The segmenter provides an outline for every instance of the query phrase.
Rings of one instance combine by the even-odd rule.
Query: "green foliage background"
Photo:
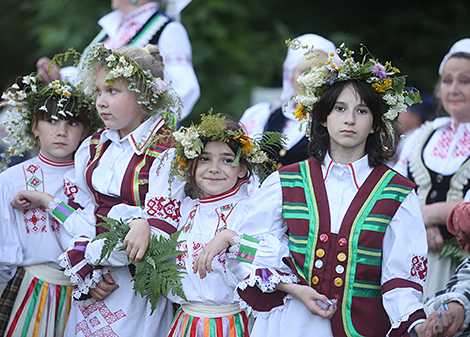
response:
[[[437,70],[441,59],[455,41],[469,36],[469,24],[470,2],[457,0],[377,1],[313,1],[297,0],[293,1],[277,0],[193,0],[182,13],[182,22],[188,31],[193,47],[193,62],[201,87],[201,97],[191,115],[183,124],[189,124],[190,120],[197,120],[200,113],[207,112],[212,106],[216,112],[224,112],[239,118],[249,104],[251,90],[257,86],[278,87],[282,85],[282,65],[286,52],[284,40],[309,32],[320,34],[332,40],[338,45],[343,42],[353,49],[357,49],[360,42],[366,44],[371,52],[381,60],[390,60],[408,76],[408,83],[423,91],[432,92],[437,79]],[[2,36],[0,43],[0,80],[3,88],[16,77],[35,70],[35,63],[39,57],[46,55],[50,57],[71,47],[81,51],[91,40],[99,30],[97,22],[100,17],[110,11],[110,0],[1,0],[0,5],[0,29]]]

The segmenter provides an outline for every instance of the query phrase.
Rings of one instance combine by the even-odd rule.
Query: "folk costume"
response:
[[[181,306],[176,313],[168,335],[172,337],[180,336],[235,337],[249,336],[249,327],[247,313],[238,305],[238,299],[234,297],[234,290],[238,283],[247,277],[253,283],[263,283],[265,291],[274,289],[275,281],[291,282],[297,278],[293,275],[289,275],[289,268],[276,258],[278,254],[287,256],[288,250],[283,228],[272,227],[269,222],[258,224],[252,227],[246,227],[243,222],[245,211],[250,203],[248,193],[248,178],[240,178],[229,190],[217,195],[205,196],[201,193],[198,198],[194,199],[186,195],[190,173],[187,163],[188,159],[200,160],[199,156],[204,157],[204,145],[211,141],[229,144],[228,149],[236,148],[233,163],[245,160],[253,165],[253,170],[261,173],[267,167],[275,168],[275,163],[269,160],[257,140],[250,139],[241,129],[228,128],[222,116],[210,114],[201,116],[201,122],[198,126],[192,125],[173,133],[176,141],[175,148],[162,155],[173,159],[162,162],[157,171],[150,171],[150,188],[146,198],[145,216],[151,226],[165,226],[181,232],[179,238],[182,242],[177,249],[184,252],[175,259],[186,273],[181,281],[186,300],[171,293],[168,298]],[[225,230],[232,230],[238,234],[233,239],[236,244],[221,252],[212,260],[211,270],[203,280],[193,270],[195,260],[212,239]],[[255,274],[258,264],[266,266],[264,279]],[[275,144],[275,141],[267,140],[268,143]]]
[[[257,213],[254,218],[248,216],[249,221],[281,222],[287,224],[291,257],[277,256],[291,267],[303,285],[308,285],[330,298],[338,298],[338,308],[331,321],[311,314],[297,298],[286,300],[283,310],[273,310],[269,316],[260,314],[254,325],[252,336],[384,336],[390,332],[392,336],[407,335],[413,326],[425,318],[422,308],[422,290],[426,274],[426,238],[421,216],[415,212],[418,202],[413,189],[415,185],[383,164],[373,168],[369,167],[367,155],[348,165],[337,164],[327,154],[323,166],[314,158],[281,168],[279,172],[272,174],[252,197],[252,203],[257,205]],[[257,301],[245,290],[239,289],[238,294],[249,305]],[[266,205],[262,200],[270,200]]]
[[[173,20],[160,9],[157,2],[151,2],[139,7],[125,17],[117,10],[110,13],[101,18],[98,22],[102,29],[82,54],[87,54],[91,46],[97,43],[103,43],[107,49],[117,49],[125,45],[144,47],[149,44],[157,45],[164,60],[165,68],[165,78],[167,83],[171,83],[176,92],[181,96],[184,106],[182,110],[181,119],[187,117],[200,96],[200,90],[197,78],[192,65],[192,53],[190,41],[184,26],[179,22]],[[67,67],[61,71],[62,76],[76,76],[77,68]]]
[[[148,193],[146,200],[146,215],[150,224],[165,223],[181,231],[179,240],[185,241],[177,248],[185,252],[177,258],[177,263],[181,265],[187,273],[182,280],[186,300],[174,295],[167,297],[172,301],[181,305],[174,318],[168,336],[176,337],[191,334],[206,336],[249,336],[247,313],[241,309],[234,295],[234,289],[242,280],[251,274],[254,281],[261,283],[261,279],[256,280],[255,272],[260,261],[262,265],[271,266],[269,274],[272,279],[291,281],[296,278],[289,274],[289,268],[272,256],[272,252],[276,251],[281,255],[288,254],[287,243],[283,236],[284,229],[272,227],[267,224],[250,229],[243,225],[242,219],[249,200],[247,188],[248,180],[244,178],[232,189],[220,195],[195,199],[188,197],[182,197],[183,189],[181,185],[178,189],[172,186],[170,195]],[[194,261],[207,244],[220,232],[226,229],[236,231],[240,235],[234,239],[238,244],[221,253],[213,259],[210,273],[203,279],[193,272]],[[151,176],[151,184],[160,180],[169,180],[164,172],[160,171],[155,179]],[[155,191],[162,192],[161,183],[157,183]]]
[[[276,160],[282,165],[286,165],[301,161],[308,157],[307,150],[308,140],[303,131],[301,123],[295,119],[293,112],[296,108],[296,103],[292,98],[296,93],[292,83],[294,71],[304,57],[305,49],[295,50],[289,49],[287,56],[283,64],[283,81],[280,101],[271,103],[263,102],[257,104],[247,109],[244,113],[240,120],[246,129],[249,135],[255,135],[267,131],[277,131],[286,134],[287,138],[286,145],[282,148],[277,150]],[[328,40],[315,34],[306,34],[296,38],[303,43],[313,45],[314,50],[326,52],[326,54],[335,53],[336,49],[334,44]]]
[[[418,197],[421,205],[444,201],[454,201],[463,200],[468,193],[470,186],[470,160],[470,151],[467,145],[470,140],[470,123],[460,123],[456,129],[452,119],[448,117],[442,117],[426,123],[406,140],[403,151],[395,167],[397,171],[412,179],[418,186]],[[425,297],[429,296],[443,288],[454,272],[450,262],[450,257],[439,258],[439,252],[429,252],[429,267],[430,271],[425,287]],[[444,227],[440,226],[444,239],[448,239],[453,237]]]
[[[63,334],[70,309],[72,288],[69,280],[60,269],[57,258],[65,250],[60,239],[62,229],[57,221],[42,207],[26,210],[18,210],[11,207],[10,203],[20,190],[25,190],[46,192],[62,200],[67,200],[63,190],[63,176],[69,171],[73,169],[73,161],[63,162],[56,162],[48,159],[40,151],[38,156],[8,169],[0,175],[0,186],[2,193],[0,204],[2,211],[0,222],[1,226],[0,265],[0,282],[6,282],[14,275],[17,266],[22,266],[25,271],[10,317],[5,336],[58,336]]]
[[[156,135],[170,131],[161,117],[152,116],[128,135],[122,138],[117,130],[107,129],[85,140],[77,152],[75,158],[76,168],[75,173],[66,176],[65,188],[70,199],[69,204],[60,203],[51,211],[63,224],[63,228],[75,237],[67,252],[61,255],[61,264],[65,269],[65,273],[75,285],[72,293],[75,300],[71,309],[66,336],[88,336],[92,334],[100,334],[118,336],[166,336],[172,316],[172,305],[162,297],[152,316],[150,303],[144,298],[134,293],[132,280],[133,274],[132,266],[127,266],[127,257],[124,252],[116,252],[98,267],[103,241],[90,242],[96,235],[106,230],[102,226],[93,227],[103,221],[97,215],[118,217],[125,215],[109,212],[114,205],[118,211],[121,204],[142,207],[148,190],[148,175],[156,158],[169,145],[155,140]],[[119,287],[102,301],[95,301],[87,296],[88,291],[101,280],[101,275],[108,272]]]

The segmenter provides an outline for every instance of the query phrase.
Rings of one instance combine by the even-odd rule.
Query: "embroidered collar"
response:
[[[205,198],[200,198],[200,202],[201,204],[212,203],[216,202],[232,197],[240,192],[243,193],[247,194],[247,190],[246,186],[249,180],[247,179],[242,179],[236,184],[234,188],[226,192],[216,196],[207,197]]]
[[[120,138],[118,130],[112,130],[108,128],[105,129],[102,134],[98,145],[103,145],[108,139],[116,143],[129,142],[131,147],[136,155],[140,155],[147,149],[150,144],[151,140],[161,127],[165,124],[163,118],[159,117],[150,117],[137,128],[125,137]]]
[[[74,165],[74,160],[67,161],[61,162],[54,161],[44,156],[41,151],[39,151],[38,156],[39,160],[44,163],[50,166],[57,167],[70,167]]]
[[[149,19],[159,8],[158,4],[156,2],[152,2],[138,8],[127,16],[123,18],[121,11],[116,10],[106,15],[99,20],[98,23],[103,29],[110,38],[114,41],[117,37],[116,35],[119,31],[120,25],[129,25],[133,23],[143,26]]]
[[[322,166],[322,171],[325,183],[331,175],[332,171],[336,170],[340,170],[344,172],[349,172],[349,176],[350,176],[354,185],[358,189],[360,188],[369,175],[373,168],[370,167],[368,163],[368,155],[363,156],[363,157],[356,161],[347,165],[335,163],[328,152],[325,157],[324,163]]]

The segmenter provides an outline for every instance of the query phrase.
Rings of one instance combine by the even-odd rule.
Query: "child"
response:
[[[6,336],[62,336],[70,308],[72,287],[70,282],[60,269],[57,257],[65,250],[60,240],[63,231],[58,222],[48,214],[43,206],[23,211],[11,208],[10,203],[19,191],[24,190],[46,192],[61,200],[68,200],[63,190],[63,176],[73,168],[74,154],[80,143],[97,124],[98,117],[91,100],[77,87],[64,81],[56,81],[47,85],[39,80],[39,76],[33,74],[21,78],[26,87],[20,91],[15,91],[17,84],[3,95],[12,107],[8,112],[6,127],[9,134],[7,138],[10,148],[4,156],[2,163],[7,164],[11,154],[20,154],[35,147],[39,147],[39,155],[4,171],[0,176],[0,186],[2,193],[0,200],[1,217],[0,222],[0,282],[6,282],[12,277],[17,266],[24,266],[25,273],[16,298],[6,331]],[[15,294],[10,293],[3,295],[14,299]]]
[[[259,142],[253,140],[246,135],[239,124],[225,116],[208,114],[203,116],[199,125],[181,129],[173,134],[176,140],[176,150],[170,150],[166,155],[170,156],[177,152],[170,166],[161,165],[158,172],[151,173],[150,180],[151,187],[146,198],[146,216],[150,225],[164,223],[181,231],[179,239],[184,241],[178,248],[185,252],[176,260],[187,272],[181,280],[186,299],[170,294],[169,299],[181,305],[176,314],[167,336],[249,336],[247,314],[241,309],[233,295],[234,290],[239,281],[255,269],[255,265],[269,256],[268,252],[275,251],[282,255],[288,253],[287,242],[283,241],[283,229],[271,227],[269,223],[261,224],[251,230],[252,236],[244,235],[244,228],[240,225],[248,199],[247,186],[250,175],[254,172],[260,173],[261,178],[274,169],[275,165],[260,148]],[[233,247],[230,253],[218,253],[210,268],[210,273],[203,279],[196,273],[198,256],[217,233],[226,233],[230,236]],[[269,274],[276,273],[277,279],[291,282],[293,275],[287,275],[281,272],[288,272],[288,268],[280,262],[272,266],[269,260],[263,263],[271,268]],[[197,199],[182,198],[184,188],[175,178],[188,182],[186,188],[191,187]],[[272,133],[263,137],[264,145],[274,146],[275,137],[279,138],[279,134]],[[161,188],[162,184],[168,180],[172,183],[170,192]],[[214,247],[219,252],[228,247]]]
[[[354,61],[351,50],[345,49],[343,56],[347,59],[340,61],[332,54],[327,62],[313,68],[298,79],[302,87],[296,100],[299,104],[296,115],[311,117],[309,152],[312,157],[305,161],[284,167],[270,176],[253,196],[251,202],[255,209],[247,212],[245,227],[261,222],[287,224],[291,257],[285,259],[300,280],[300,284],[279,284],[277,288],[291,293],[295,298],[286,302],[284,309],[273,312],[267,317],[257,317],[251,336],[385,336],[390,330],[392,336],[408,335],[424,316],[422,305],[422,288],[425,280],[427,248],[425,231],[413,183],[398,174],[383,164],[391,152],[392,124],[405,109],[404,77],[388,63],[384,66],[365,54],[362,63]],[[338,301],[338,309],[329,321],[325,314],[318,315],[319,304],[316,300],[319,293]],[[241,287],[237,292],[249,305],[257,300]],[[420,100],[411,92],[406,99],[412,103]]]
[[[74,285],[73,296],[77,299],[89,298],[72,306],[65,336],[111,335],[116,336],[163,336],[167,333],[172,316],[172,305],[162,297],[157,308],[151,316],[151,307],[145,298],[135,294],[132,288],[133,266],[128,266],[126,253],[117,251],[109,260],[103,262],[107,267],[96,266],[100,259],[102,241],[89,242],[98,234],[107,229],[99,225],[103,220],[98,216],[111,216],[110,209],[122,205],[143,206],[148,187],[148,174],[156,157],[169,145],[155,140],[162,133],[168,134],[170,130],[165,124],[163,114],[171,114],[171,109],[180,106],[179,99],[163,81],[163,60],[156,46],[149,45],[145,48],[124,47],[116,51],[109,50],[98,44],[92,48],[85,61],[83,83],[85,90],[96,92],[96,107],[107,128],[84,142],[75,155],[75,174],[68,174],[65,187],[74,203],[80,205],[82,209],[56,202],[51,206],[52,212],[63,224],[64,228],[76,237],[69,250],[61,256],[61,263]],[[129,227],[139,226],[140,222],[130,218]],[[38,200],[42,204],[49,204],[51,197]],[[90,300],[89,295],[93,296],[97,301]],[[147,232],[147,244],[150,236]]]

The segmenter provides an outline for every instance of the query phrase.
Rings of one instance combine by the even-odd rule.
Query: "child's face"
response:
[[[75,150],[78,148],[80,141],[84,139],[86,135],[84,124],[62,119],[57,120],[51,119],[47,120],[33,121],[33,125],[32,130],[35,136],[39,138],[41,150],[41,153],[46,157],[51,160],[59,162],[69,161],[73,159]]]
[[[247,168],[243,165],[231,166],[235,158],[235,154],[226,143],[215,141],[210,141],[205,147],[200,157],[197,158],[195,173],[195,181],[197,185],[202,191],[204,197],[207,197],[219,195],[231,189],[236,185],[238,178],[243,178],[247,173]]]
[[[367,137],[374,132],[373,127],[373,115],[370,109],[363,101],[352,85],[347,85],[342,91],[338,97],[333,109],[329,114],[326,121],[322,125],[327,128],[330,139],[330,153],[332,157],[339,156],[350,158],[352,162],[361,158],[365,153],[365,148]]]
[[[97,92],[96,107],[101,118],[107,127],[118,131],[121,137],[124,137],[136,129],[143,122],[143,115],[138,108],[136,94],[128,90],[128,83],[125,81],[117,81],[112,85],[107,84],[105,81],[107,74],[107,72],[103,70],[98,75],[95,84]]]

